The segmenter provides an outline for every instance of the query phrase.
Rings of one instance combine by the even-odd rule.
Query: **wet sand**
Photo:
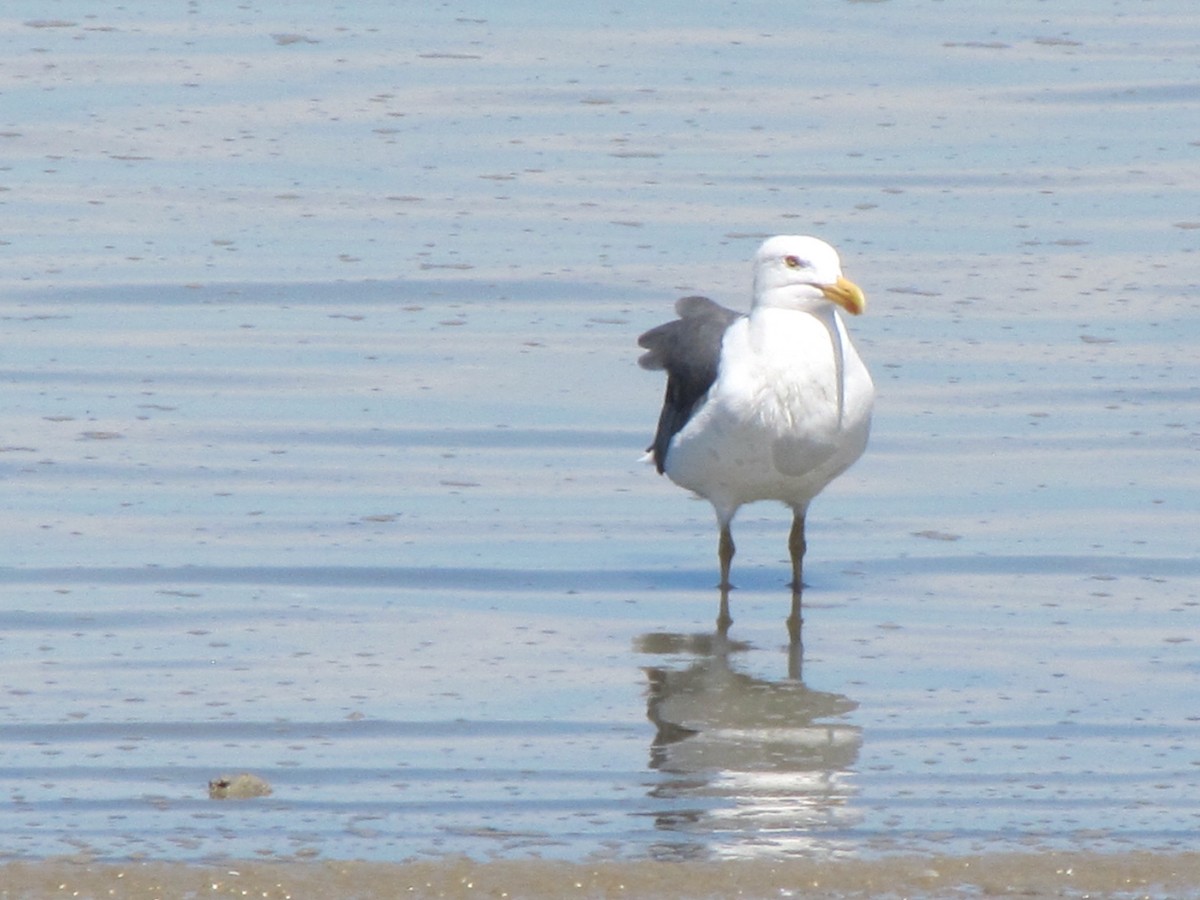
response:
[[[639,897],[674,898],[807,896],[866,897],[940,896],[1107,897],[1182,896],[1192,894],[1200,880],[1200,857],[1194,855],[1043,853],[1039,854],[904,858],[875,861],[822,862],[796,861],[704,863],[657,863],[476,862],[465,859],[398,865],[356,862],[270,864],[254,862],[215,867],[136,863],[119,866],[64,862],[53,868],[14,863],[0,867],[6,897],[111,896],[126,898],[174,896],[250,896],[266,898],[333,897],[551,898]]]
[[[4,205],[16,228],[5,246],[0,460],[5,482],[0,571],[0,752],[9,801],[0,811],[8,894],[358,893],[580,895],[982,894],[1169,895],[1194,885],[1200,802],[1196,715],[1197,449],[1196,92],[1180,32],[1192,9],[1120,3],[1102,15],[1084,4],[998,3],[986,13],[851,2],[763,23],[634,9],[564,15],[515,3],[503,12],[290,6],[287,15],[200,9],[158,20],[72,5],[4,20]],[[763,233],[817,232],[835,243],[872,304],[854,329],[881,391],[869,454],[812,507],[803,646],[787,644],[786,515],[765,505],[741,514],[731,632],[717,635],[712,514],[637,461],[653,429],[662,383],[637,368],[634,338],[689,292],[744,306],[751,250]],[[244,772],[270,783],[270,795],[211,800],[209,782]]]

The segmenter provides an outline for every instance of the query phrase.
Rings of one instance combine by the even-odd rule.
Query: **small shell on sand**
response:
[[[208,787],[210,799],[245,799],[266,796],[272,794],[272,789],[268,782],[257,776],[247,773],[243,773],[233,776],[227,776],[223,775],[209,781]]]

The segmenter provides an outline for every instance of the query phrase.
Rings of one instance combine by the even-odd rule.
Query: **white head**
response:
[[[808,236],[782,235],[768,238],[757,251],[754,262],[754,307],[766,306],[813,311],[822,304],[833,302],[855,316],[865,310],[865,298],[860,288],[842,275],[840,260],[834,248],[820,239]]]

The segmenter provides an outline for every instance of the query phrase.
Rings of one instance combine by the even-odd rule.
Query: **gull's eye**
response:
[[[803,268],[807,266],[807,263],[798,257],[793,255],[784,256],[784,263],[790,268]]]

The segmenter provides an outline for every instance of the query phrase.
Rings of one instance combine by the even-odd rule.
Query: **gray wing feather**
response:
[[[638,360],[640,367],[651,370],[665,370],[668,377],[664,401],[653,443],[650,447],[658,472],[664,472],[668,447],[672,437],[683,428],[707,393],[718,373],[722,340],[726,329],[742,315],[705,297],[689,296],[678,300],[675,308],[680,318],[649,330],[638,338],[638,344],[648,350]]]

